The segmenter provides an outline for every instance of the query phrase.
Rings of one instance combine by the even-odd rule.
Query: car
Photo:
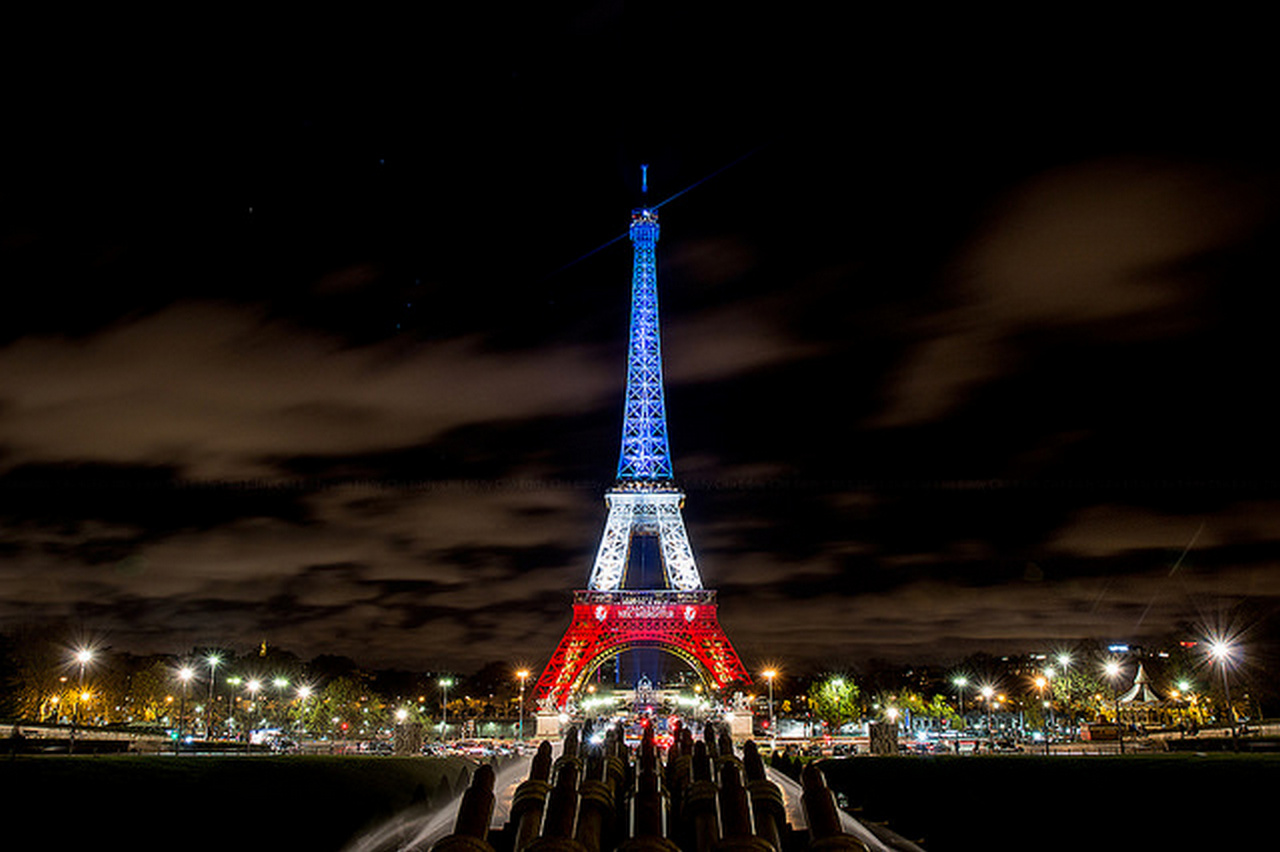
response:
[[[1018,753],[1023,751],[1023,747],[1013,740],[1008,738],[997,740],[987,742],[987,749],[993,752]]]

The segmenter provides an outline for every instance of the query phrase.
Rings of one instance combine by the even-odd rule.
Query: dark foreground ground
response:
[[[851,811],[865,819],[888,823],[896,832],[934,852],[959,849],[1094,850],[1280,849],[1280,755],[1173,754],[1071,757],[1001,756],[862,758],[824,761],[821,765],[832,787],[844,793]]]
[[[1280,755],[1191,755],[1062,757],[1010,756],[856,758],[823,762],[829,781],[865,819],[883,822],[933,852],[958,849],[1044,850],[1276,848],[1280,815]],[[446,800],[471,770],[460,758],[326,757],[50,756],[0,759],[0,811],[5,819],[0,848],[79,849],[274,850],[339,850],[366,829],[407,808],[427,808]],[[14,845],[22,837],[39,839],[28,846]]]
[[[328,852],[339,850],[362,831],[409,807],[428,808],[451,797],[463,778],[469,779],[472,767],[460,758],[333,757],[323,756],[55,756],[0,758],[0,809],[5,823],[0,835],[0,850],[25,848],[51,850],[113,849],[242,852],[267,849],[276,852]],[[28,845],[16,845],[19,838],[39,838]]]

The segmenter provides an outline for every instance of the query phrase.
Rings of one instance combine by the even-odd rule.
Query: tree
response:
[[[172,698],[175,694],[174,676],[173,667],[167,660],[156,658],[148,665],[133,674],[130,680],[127,700],[134,718],[139,721],[150,722],[161,721],[171,710]]]
[[[314,733],[326,731],[338,736],[355,736],[361,729],[365,714],[364,710],[368,697],[363,686],[354,678],[340,677],[332,680],[321,690],[304,701],[296,701],[293,706],[295,723],[301,722],[303,728]]]
[[[832,675],[813,683],[808,692],[808,704],[813,714],[828,725],[829,730],[837,730],[845,724],[858,718],[861,712],[860,690],[851,676]]]
[[[18,697],[20,678],[15,645],[8,636],[0,635],[0,717],[13,717],[18,715],[19,709]]]
[[[1061,712],[1070,720],[1082,715],[1091,718],[1095,715],[1095,695],[1110,696],[1110,687],[1104,684],[1097,664],[1087,659],[1058,672],[1050,682],[1048,695],[1057,702]]]

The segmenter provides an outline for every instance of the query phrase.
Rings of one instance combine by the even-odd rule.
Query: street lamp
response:
[[[983,685],[980,689],[980,693],[983,698],[985,703],[987,728],[988,750],[994,752],[994,742],[992,724],[992,711],[991,706],[995,691],[993,687],[989,685]]]
[[[515,672],[520,684],[519,711],[519,730],[518,741],[523,744],[524,738],[523,732],[524,712],[524,702],[526,681],[530,674],[529,670],[525,669],[521,669]]]
[[[448,701],[447,696],[448,690],[455,682],[450,678],[440,678],[439,683],[443,693],[441,741],[444,741],[447,737],[447,709]]]
[[[250,694],[249,705],[250,713],[257,714],[256,696],[262,685],[260,680],[255,678],[249,680],[245,685],[246,691]],[[246,724],[246,745],[249,744],[251,733],[256,724],[251,715]]]
[[[182,685],[182,694],[180,702],[180,708],[178,724],[178,737],[175,743],[175,755],[178,751],[178,748],[183,736],[184,731],[185,713],[185,706],[190,682],[194,676],[194,670],[189,666],[184,665],[177,671],[177,676]]]
[[[1047,716],[1047,712],[1049,706],[1048,702],[1044,700],[1044,690],[1048,683],[1047,677],[1043,674],[1035,678],[1034,683],[1037,689],[1042,712],[1041,723],[1042,721],[1042,734],[1045,746],[1045,753],[1049,754],[1049,738]]]
[[[1224,639],[1215,639],[1210,642],[1209,649],[1211,655],[1221,668],[1221,674],[1224,693],[1224,699],[1227,719],[1230,729],[1234,750],[1236,737],[1236,723],[1234,711],[1231,702],[1228,679],[1228,667],[1235,650],[1235,645]]]
[[[1120,754],[1124,755],[1124,729],[1120,719],[1119,696],[1119,688],[1118,679],[1122,672],[1121,664],[1115,660],[1108,660],[1104,666],[1104,672],[1112,683],[1116,725],[1117,725],[1119,748]]]
[[[273,686],[277,689],[276,710],[276,726],[282,730],[284,729],[287,715],[283,699],[284,691],[289,685],[288,679],[282,676],[276,676],[273,680]]]
[[[212,739],[213,718],[214,706],[214,690],[216,671],[217,666],[221,664],[221,658],[216,654],[210,653],[205,660],[210,672],[208,695],[208,702],[209,711],[206,717],[205,726],[205,736],[206,740]]]
[[[298,722],[294,729],[303,734],[307,734],[306,715],[306,703],[313,693],[313,688],[309,685],[304,684],[297,687],[296,692],[297,697],[300,702],[298,718]]]
[[[968,683],[967,677],[961,675],[955,677],[952,682],[956,687],[958,691],[961,721],[962,721],[962,731],[967,728],[967,719],[965,718],[964,697],[964,691]]]
[[[87,699],[82,696],[88,695],[84,687],[85,668],[92,662],[94,655],[93,651],[86,647],[76,651],[74,658],[78,666],[78,676],[79,698],[76,702],[74,710],[68,750],[68,754],[74,754],[77,729],[80,717],[82,702]]]
[[[227,678],[226,683],[228,687],[228,692],[227,696],[228,706],[226,725],[229,737],[234,738],[234,727],[235,723],[234,714],[237,696],[236,695],[243,681],[239,676],[232,676]]]
[[[771,742],[771,748],[776,747],[776,718],[774,710],[774,698],[773,694],[774,680],[777,674],[776,670],[772,669],[767,669],[762,674],[766,679],[768,686],[769,718],[769,723]]]

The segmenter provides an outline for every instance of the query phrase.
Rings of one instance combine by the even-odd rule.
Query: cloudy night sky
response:
[[[646,161],[663,223],[658,253],[669,429],[692,545],[744,663],[799,667],[1051,648],[1081,638],[1144,643],[1229,624],[1262,644],[1280,598],[1280,411],[1274,403],[1278,146],[1261,56],[1195,50],[1201,32],[1132,45],[1087,31],[1017,46],[851,32],[798,61],[820,20],[783,28],[661,8],[644,18],[617,3],[583,4],[545,19],[533,8],[487,20],[443,16],[411,35],[388,21],[370,31],[230,36],[216,46],[100,44],[92,31],[6,61],[13,87],[0,192],[0,633],[53,624],[123,650],[179,653],[203,643],[347,655],[367,664],[467,670],[496,659],[542,667],[569,623],[571,591],[586,585],[617,461],[632,263],[625,231]]]

